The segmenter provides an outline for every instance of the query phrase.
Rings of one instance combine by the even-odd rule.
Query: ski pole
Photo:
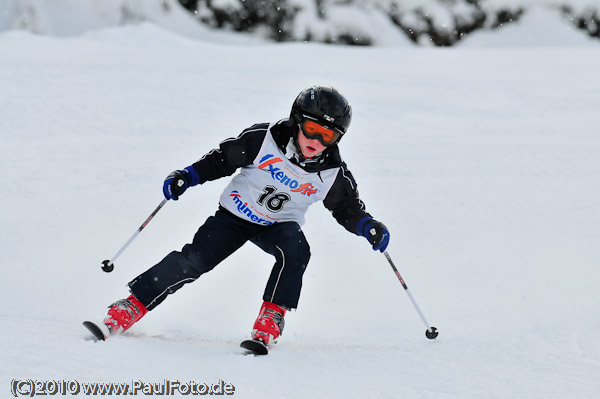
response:
[[[158,212],[167,202],[167,199],[163,199],[161,202],[145,221],[129,239],[119,250],[113,257],[111,260],[104,260],[102,263],[102,270],[108,273],[113,271],[114,267],[114,262],[124,251],[139,234],[146,226]]]
[[[393,262],[390,256],[386,250],[383,253],[388,261],[393,270],[408,296],[427,328],[425,334],[428,339],[435,339],[438,335],[438,331],[436,327],[432,327],[427,321],[423,313],[416,302],[410,291]]]

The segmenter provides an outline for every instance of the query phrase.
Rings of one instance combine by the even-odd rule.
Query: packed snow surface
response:
[[[69,38],[51,38],[18,31],[0,33],[0,167],[4,187],[0,194],[1,299],[0,392],[7,398],[15,380],[146,383],[168,380],[211,384],[223,380],[235,386],[235,398],[597,398],[600,394],[600,297],[598,293],[600,220],[600,90],[598,45],[518,48],[397,49],[349,48],[320,45],[220,45],[181,37],[150,24],[100,30]],[[123,254],[110,275],[101,271],[100,262],[113,256],[162,199],[162,181],[170,171],[190,165],[222,141],[256,122],[275,121],[288,115],[291,103],[301,89],[315,83],[336,85],[348,98],[355,109],[352,127],[339,145],[370,212],[389,227],[392,237],[388,251],[428,320],[441,331],[437,341],[426,340],[425,328],[383,255],[372,251],[366,241],[343,230],[320,203],[310,208],[304,228],[312,254],[298,311],[287,314],[284,335],[268,357],[244,356],[238,346],[249,334],[273,260],[250,243],[209,273],[172,296],[124,335],[95,344],[80,324],[85,319],[101,320],[111,302],[129,295],[125,283],[192,239],[195,229],[215,211],[227,178],[190,189],[178,202],[169,202]]]

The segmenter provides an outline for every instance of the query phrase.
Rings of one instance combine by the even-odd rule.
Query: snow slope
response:
[[[177,36],[149,24],[91,32],[79,37],[58,39],[17,32],[0,33],[0,167],[4,189],[0,193],[0,249],[2,253],[0,368],[0,391],[7,398],[14,379],[66,380],[84,382],[159,382],[165,379],[213,383],[222,379],[234,385],[236,398],[373,398],[596,398],[600,392],[599,294],[600,168],[598,49],[594,47],[414,50],[357,49],[317,45],[220,46]],[[424,327],[383,256],[337,225],[320,204],[310,209],[304,229],[313,251],[298,312],[288,314],[283,339],[267,358],[241,356],[239,341],[247,336],[258,311],[272,259],[249,244],[199,280],[168,299],[127,334],[104,343],[92,343],[79,323],[88,318],[101,319],[109,303],[127,295],[126,282],[192,238],[196,228],[214,212],[226,178],[188,191],[180,201],[167,204],[118,261],[114,273],[104,274],[98,266],[124,243],[162,199],[162,180],[170,171],[190,164],[223,140],[255,122],[273,121],[287,115],[294,96],[313,82],[336,85],[353,103],[355,121],[340,146],[370,212],[387,224],[393,234],[389,252],[430,322],[441,330],[437,341],[424,338]]]

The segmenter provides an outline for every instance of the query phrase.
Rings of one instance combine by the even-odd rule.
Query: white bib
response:
[[[239,174],[233,178],[220,197],[220,204],[227,210],[245,220],[262,225],[269,225],[280,222],[294,221],[303,226],[305,216],[308,206],[315,202],[323,200],[333,184],[339,171],[339,167],[325,170],[320,172],[321,180],[316,172],[310,173],[293,164],[277,146],[271,134],[269,127],[259,153],[251,165],[242,168]]]

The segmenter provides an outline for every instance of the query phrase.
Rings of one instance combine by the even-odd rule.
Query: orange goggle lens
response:
[[[313,121],[305,119],[301,125],[301,129],[303,133],[307,138],[312,139],[318,139],[324,146],[332,145],[339,139],[340,134],[332,129],[323,126]]]

